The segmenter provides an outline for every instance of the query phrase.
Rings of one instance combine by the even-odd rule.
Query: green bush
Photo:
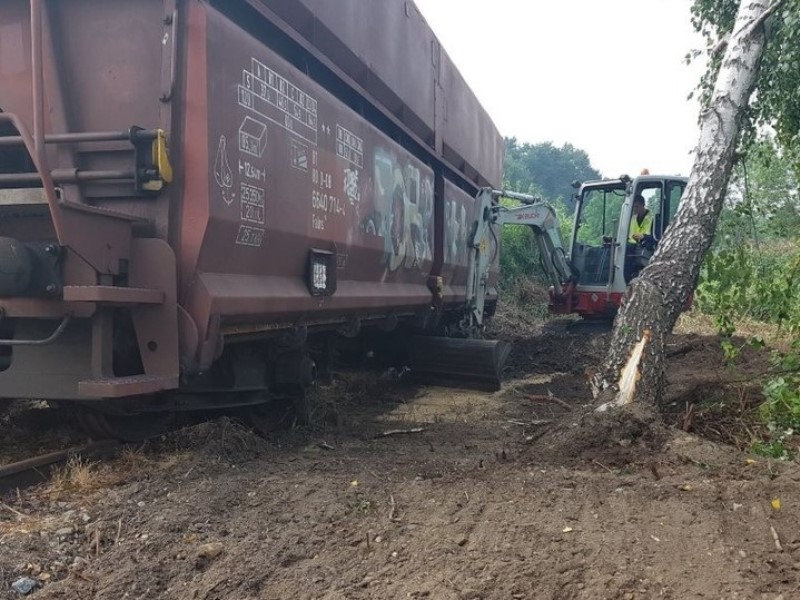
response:
[[[739,319],[746,318],[777,325],[780,330],[795,338],[787,351],[773,353],[774,372],[766,380],[762,389],[765,399],[759,410],[759,417],[772,433],[770,442],[759,442],[753,445],[753,452],[774,457],[787,457],[783,439],[800,431],[800,340],[795,339],[800,330],[800,252],[794,243],[783,241],[772,241],[757,248],[754,244],[741,243],[725,246],[709,255],[704,265],[696,292],[697,306],[701,311],[713,316],[717,328],[723,336],[732,337]],[[734,358],[739,352],[727,338],[722,344],[728,358]]]
[[[783,242],[774,242],[757,249],[748,244],[741,244],[716,251],[709,255],[702,270],[696,293],[697,306],[702,311],[713,316],[720,331],[725,335],[732,335],[737,319],[749,318],[767,323],[773,323],[793,331],[800,323],[800,296],[795,288],[800,281],[800,255],[794,245]]]

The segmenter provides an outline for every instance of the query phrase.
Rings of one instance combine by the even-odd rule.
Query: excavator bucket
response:
[[[409,346],[411,375],[416,381],[427,384],[487,391],[496,391],[500,389],[502,371],[510,350],[510,344],[495,340],[482,340],[423,336],[416,336],[411,339]]]

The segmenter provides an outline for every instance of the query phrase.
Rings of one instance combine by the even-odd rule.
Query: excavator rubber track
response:
[[[507,342],[496,340],[485,340],[423,336],[415,336],[409,342],[410,366],[412,378],[419,383],[485,391],[498,391],[501,387],[503,369],[511,347]]]

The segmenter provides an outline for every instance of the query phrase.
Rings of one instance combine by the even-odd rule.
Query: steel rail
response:
[[[124,447],[123,443],[115,441],[101,441],[82,446],[65,449],[16,462],[0,466],[0,494],[16,489],[28,487],[46,481],[51,474],[54,467],[65,464],[73,457],[78,456],[88,458],[107,458],[113,456]]]

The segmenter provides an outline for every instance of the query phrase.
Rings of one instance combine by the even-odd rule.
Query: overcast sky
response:
[[[690,175],[692,150],[699,134],[696,124],[698,108],[695,101],[686,101],[702,73],[702,64],[685,65],[684,58],[689,50],[702,48],[702,39],[694,32],[690,20],[690,0],[415,0],[416,4],[503,135],[532,143],[549,141],[559,146],[568,142],[588,153],[593,166],[609,177],[637,173],[646,167],[653,173]]]

